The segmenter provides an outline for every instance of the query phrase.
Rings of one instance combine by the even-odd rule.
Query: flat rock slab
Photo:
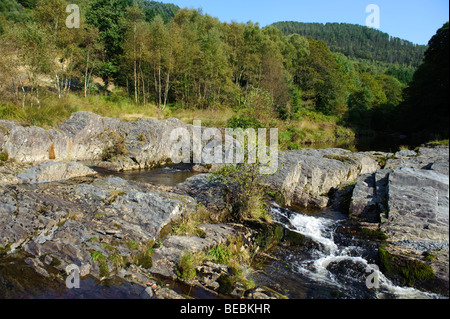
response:
[[[394,171],[389,175],[389,185],[388,196],[389,216],[387,221],[383,222],[381,226],[383,231],[388,235],[391,241],[433,241],[448,242],[449,230],[449,208],[448,204],[449,200],[449,184],[447,176],[435,171],[410,168],[402,168]]]
[[[29,184],[38,183],[46,183],[54,181],[58,181],[70,179],[75,177],[79,177],[91,175],[96,175],[96,172],[88,167],[78,162],[70,162],[47,162],[33,167],[25,171],[21,172],[17,175],[18,181],[20,183],[25,183]]]
[[[43,184],[4,186],[0,187],[0,250],[8,254],[20,249],[35,257],[49,256],[60,261],[59,267],[63,270],[66,265],[73,263],[78,265],[90,264],[94,275],[100,274],[98,264],[93,261],[91,255],[94,250],[106,257],[114,256],[108,259],[108,269],[114,269],[114,264],[111,260],[120,256],[127,258],[135,253],[135,247],[143,249],[146,243],[156,240],[162,228],[171,222],[195,210],[197,204],[192,198],[158,190],[150,185],[136,182],[129,182],[117,177],[98,178],[88,177],[83,179],[55,182]],[[132,247],[127,244],[131,242],[137,244]]]

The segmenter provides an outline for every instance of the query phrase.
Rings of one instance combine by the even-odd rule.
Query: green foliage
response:
[[[4,162],[8,161],[9,157],[9,155],[7,151],[3,151],[0,147],[0,164],[1,166]]]
[[[6,20],[14,21],[12,22],[18,22],[25,18],[26,16],[22,6],[15,0],[2,0],[0,3],[0,35],[2,32],[3,25],[1,19],[2,15]]]
[[[432,141],[427,143],[427,146],[433,147],[438,146],[449,146],[449,139],[445,139],[447,140],[438,140]]]
[[[93,262],[97,262],[99,264],[100,276],[101,277],[107,277],[109,274],[109,268],[108,266],[106,257],[100,252],[98,251],[93,251],[91,254],[91,255]]]
[[[379,255],[380,261],[384,271],[386,271],[387,275],[395,277],[399,280],[401,284],[410,286],[414,286],[421,282],[433,279],[436,276],[431,266],[424,263],[418,260],[412,260],[407,257],[402,257],[393,255],[387,250],[383,247],[379,247]]]
[[[232,214],[235,220],[254,219],[262,219],[267,221],[271,221],[270,215],[267,210],[267,205],[265,201],[265,196],[263,187],[260,181],[259,164],[253,164],[227,165],[223,166],[218,170],[212,173],[212,179],[228,186],[233,197],[232,201],[233,205]]]
[[[121,135],[115,131],[111,131],[106,133],[106,144],[103,150],[102,155],[102,161],[111,161],[120,156],[124,156],[128,155],[128,151],[127,147],[125,143],[125,137]]]
[[[400,116],[403,120],[403,130],[417,137],[417,142],[426,142],[433,138],[440,139],[447,139],[449,136],[449,110],[448,105],[450,100],[449,93],[449,63],[448,59],[449,53],[449,22],[440,28],[430,41],[428,50],[426,51],[424,60],[417,70],[410,85],[405,92],[405,100],[401,107]]]
[[[382,61],[390,63],[397,63],[407,65],[412,65],[417,67],[421,61],[427,46],[420,45],[416,45],[412,43],[395,37],[391,37],[387,34],[377,30],[363,26],[343,23],[325,23],[327,24],[315,23],[285,22],[279,22],[272,25],[283,31],[284,34],[291,34],[295,33],[306,37],[310,36],[317,40],[324,41],[330,48],[334,52],[339,52],[351,58]]]
[[[230,294],[233,290],[234,286],[234,282],[233,278],[225,274],[221,274],[217,281],[219,283],[219,287],[218,292],[222,294]]]
[[[295,72],[294,83],[298,85],[303,93],[302,97],[304,101],[310,100],[316,110],[328,115],[334,114],[340,116],[344,115],[346,111],[346,88],[345,84],[347,81],[345,73],[338,62],[325,43],[308,38],[310,54],[302,60],[298,68]]]
[[[248,117],[243,115],[239,116],[234,115],[233,117],[229,119],[227,123],[227,127],[235,129],[238,128],[243,128],[241,129],[245,130],[248,128],[255,128],[253,129],[263,128],[263,124],[258,120],[254,118]]]
[[[177,266],[177,274],[180,278],[187,279],[194,279],[196,275],[196,269],[195,260],[194,256],[190,253],[188,252],[184,252],[182,256],[180,261]]]
[[[143,1],[141,5],[145,13],[145,17],[146,21],[152,21],[156,16],[160,16],[166,24],[173,18],[180,8],[173,4],[154,1]]]
[[[228,247],[224,245],[219,245],[209,251],[208,254],[209,257],[213,258],[214,262],[216,262],[222,264],[228,264],[230,261],[232,254],[232,253]]]

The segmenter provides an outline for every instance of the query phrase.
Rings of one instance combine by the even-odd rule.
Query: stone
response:
[[[396,153],[395,152],[395,157],[412,157],[417,156],[417,153],[415,151],[409,150],[402,150],[400,151]]]
[[[298,205],[306,207],[310,206],[314,207],[323,208],[327,206],[329,202],[329,193],[355,180],[361,174],[375,173],[378,165],[372,154],[366,153],[353,153],[349,151],[341,149],[326,149],[324,150],[312,150],[292,151],[281,153],[279,157],[279,171],[275,174],[262,177],[263,183],[271,189],[282,193],[285,199],[285,204],[289,206],[294,206]]]
[[[96,175],[96,172],[88,167],[78,162],[46,162],[20,173],[17,175],[19,183],[25,183],[29,184],[40,183],[47,183],[53,181],[58,181],[70,179],[76,177],[91,175]]]
[[[439,173],[434,171],[409,168],[401,168],[390,173],[389,178],[388,195],[389,217],[387,221],[382,224],[382,229],[389,237],[392,241],[413,240],[448,241],[449,194],[448,187],[449,187],[448,176]]]
[[[375,174],[366,174],[360,176],[357,181],[353,192],[351,201],[349,211],[351,217],[356,218],[362,219],[368,221],[377,222],[379,219],[379,214],[377,204],[376,192],[375,183]]]
[[[30,258],[30,257],[25,259],[25,263],[32,267],[37,273],[43,277],[47,278],[51,277],[50,276],[46,270],[44,264],[37,258]]]
[[[184,128],[188,131],[192,132],[192,127],[176,119],[170,119],[162,121],[154,119],[140,119],[134,122],[129,122],[103,117],[87,112],[78,112],[72,114],[68,120],[60,124],[54,129],[47,130],[37,127],[24,127],[14,122],[6,121],[0,121],[1,128],[0,135],[0,148],[8,152],[9,158],[19,162],[39,162],[51,160],[64,161],[74,161],[95,160],[100,161],[106,146],[116,143],[110,136],[123,138],[123,147],[127,151],[122,159],[115,158],[108,167],[118,170],[127,170],[148,167],[167,162],[171,157],[171,143],[169,143],[170,133],[176,128]]]
[[[209,211],[216,213],[220,213],[228,209],[229,204],[227,201],[227,195],[229,195],[227,185],[224,185],[218,181],[214,180],[210,174],[200,174],[186,179],[185,182],[178,184],[173,191],[178,194],[189,196],[195,199],[199,203],[203,204]]]

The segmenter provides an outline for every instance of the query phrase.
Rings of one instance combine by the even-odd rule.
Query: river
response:
[[[304,235],[308,241],[301,247],[288,247],[282,243],[273,248],[270,253],[274,258],[259,264],[252,277],[256,284],[270,287],[293,299],[353,299],[414,298],[427,299],[441,297],[436,295],[422,292],[415,289],[396,286],[374,267],[377,253],[376,246],[367,242],[362,242],[341,234],[335,230],[348,218],[336,210],[326,209],[314,212],[308,211],[293,211],[280,207],[273,203],[271,209],[273,220],[287,229]],[[23,259],[6,257],[0,260],[0,298],[95,298],[136,299],[144,296],[142,287],[114,279],[100,283],[93,278],[88,278],[82,281],[83,289],[70,290],[61,285],[61,281],[41,278],[29,267],[23,263]],[[173,186],[196,174],[189,165],[179,165],[177,166],[125,173],[114,173],[96,168],[101,176],[114,175],[126,179],[167,186]],[[161,279],[163,284],[181,293],[198,298],[215,298],[201,289],[192,289],[182,284]],[[366,283],[367,276],[375,275],[379,284],[379,289],[369,289]]]
[[[254,279],[257,284],[263,284],[278,290],[293,299],[430,299],[441,298],[437,295],[420,291],[413,288],[396,286],[380,272],[376,265],[377,247],[371,242],[352,238],[336,231],[339,226],[344,227],[347,217],[337,211],[326,209],[317,212],[311,216],[311,210],[307,213],[295,212],[273,204],[271,209],[274,221],[291,231],[299,233],[306,237],[306,244],[300,247],[290,247],[279,245],[271,252],[275,258],[263,267],[264,272],[258,272]]]

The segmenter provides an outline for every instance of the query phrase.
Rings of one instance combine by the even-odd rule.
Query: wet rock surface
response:
[[[350,214],[353,218],[366,222],[375,222],[379,224],[380,231],[387,236],[387,252],[400,260],[408,260],[429,265],[435,270],[435,276],[427,281],[417,284],[429,288],[433,286],[448,288],[439,291],[448,296],[448,289],[449,266],[448,260],[449,232],[449,177],[448,173],[449,153],[449,147],[437,147],[435,148],[420,148],[416,151],[401,151],[388,159],[384,168],[377,171],[373,174],[365,175],[358,178],[352,195],[350,207]],[[423,254],[432,249],[434,258],[424,260]],[[374,219],[379,218],[378,222]]]

